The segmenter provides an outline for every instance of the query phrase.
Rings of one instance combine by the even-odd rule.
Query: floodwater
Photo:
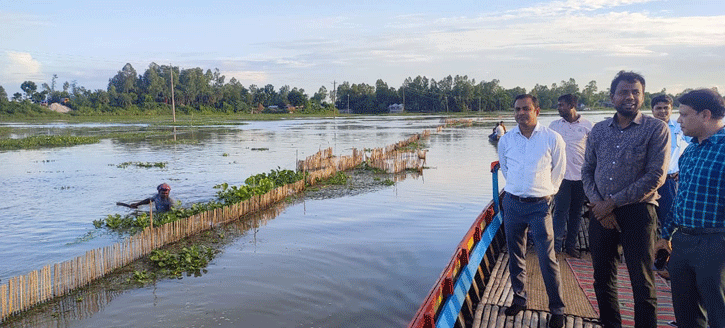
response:
[[[309,199],[285,206],[278,214],[241,229],[237,236],[223,246],[202,276],[160,280],[148,286],[108,292],[85,300],[99,303],[81,310],[70,307],[59,313],[35,315],[23,325],[55,327],[399,327],[407,324],[449,260],[462,236],[492,196],[490,163],[498,158],[494,146],[486,140],[495,121],[504,120],[509,129],[515,125],[512,116],[488,118],[491,127],[452,127],[436,133],[441,117],[363,117],[253,122],[203,127],[191,134],[179,126],[176,137],[194,142],[167,144],[144,141],[124,142],[106,138],[99,143],[63,148],[0,152],[0,193],[6,197],[0,204],[0,283],[50,264],[58,263],[121,240],[118,236],[94,228],[92,222],[114,213],[126,214],[129,210],[115,206],[116,201],[129,202],[153,195],[157,184],[167,181],[172,187],[171,196],[187,205],[215,198],[215,184],[241,185],[248,176],[278,168],[294,170],[295,162],[330,146],[336,155],[350,155],[353,148],[376,148],[394,143],[429,128],[427,168],[421,176],[409,176],[392,186],[335,198]],[[144,125],[122,124],[13,124],[19,135],[68,131],[143,130]],[[166,168],[116,167],[123,162],[166,162]],[[612,114],[608,112],[582,112],[594,123]],[[539,117],[544,125],[557,118],[553,112]]]

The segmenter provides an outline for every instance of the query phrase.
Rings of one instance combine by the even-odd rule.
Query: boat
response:
[[[499,141],[499,137],[498,137],[496,132],[491,133],[493,134],[488,135],[488,140],[493,143],[497,143]]]
[[[494,161],[491,165],[493,198],[476,218],[457,247],[447,265],[410,322],[407,328],[490,327],[546,327],[549,316],[545,292],[534,293],[529,285],[541,277],[538,265],[530,265],[530,258],[537,258],[532,250],[527,255],[527,288],[529,296],[528,308],[515,316],[507,317],[503,311],[511,304],[513,296],[508,275],[508,257],[502,224],[503,220],[500,203],[501,195],[498,185],[499,163]],[[582,271],[588,272],[591,278],[591,258],[588,252],[588,220],[583,219],[576,247],[582,252],[581,259],[565,257],[557,254],[562,274],[562,288],[565,305],[565,327],[600,327],[591,280],[581,279]],[[660,328],[674,326],[674,315],[671,308],[671,296],[668,282],[656,277],[656,288],[658,292],[658,320]],[[634,326],[632,304],[623,301],[625,289],[630,287],[628,282],[620,290],[620,298],[623,326]],[[619,280],[629,276],[621,263]],[[538,309],[531,306],[534,301],[540,303]],[[539,289],[545,289],[541,281]]]

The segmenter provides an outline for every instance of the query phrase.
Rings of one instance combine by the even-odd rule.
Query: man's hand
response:
[[[610,215],[616,206],[615,202],[611,198],[607,198],[606,200],[590,202],[589,206],[592,208],[592,212],[597,220],[602,221],[606,216]]]
[[[659,250],[664,249],[668,251],[671,255],[672,251],[671,243],[669,240],[665,239],[660,239],[655,243],[654,248],[654,255],[655,253],[656,255]]]
[[[621,232],[621,230],[616,220],[616,215],[615,217],[614,213],[610,213],[602,219],[599,220],[600,224],[606,229],[616,229],[616,230]]]

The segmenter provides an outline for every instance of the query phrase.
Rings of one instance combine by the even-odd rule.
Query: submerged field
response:
[[[81,327],[184,326],[340,327],[354,321],[361,326],[404,326],[434,282],[470,223],[491,198],[489,163],[497,158],[495,147],[486,140],[495,120],[505,119],[513,127],[512,117],[490,117],[490,126],[457,126],[434,133],[442,117],[368,117],[288,120],[202,126],[183,135],[194,143],[156,143],[153,137],[132,140],[102,139],[99,143],[47,149],[0,151],[0,189],[11,198],[0,207],[0,212],[8,223],[0,228],[0,259],[0,283],[45,265],[60,262],[118,240],[121,236],[94,228],[92,222],[113,213],[126,214],[131,210],[115,206],[116,201],[129,202],[153,195],[156,185],[164,181],[172,186],[171,196],[185,204],[207,201],[215,197],[214,185],[225,182],[239,186],[250,175],[276,168],[294,169],[295,162],[330,146],[335,154],[348,154],[354,149],[374,148],[396,142],[425,129],[435,130],[427,142],[427,168],[421,175],[409,175],[386,187],[381,180],[359,189],[322,188],[269,214],[234,224],[235,232],[216,232],[218,252],[200,277],[186,276],[128,288],[103,287],[41,315],[26,317],[25,326]],[[68,129],[128,132],[145,128],[140,124],[68,123]],[[56,129],[54,124],[13,124],[13,129]],[[124,163],[166,163],[164,167],[117,166]],[[541,120],[547,124],[556,116],[543,116]],[[173,126],[167,135],[158,138],[173,138]]]

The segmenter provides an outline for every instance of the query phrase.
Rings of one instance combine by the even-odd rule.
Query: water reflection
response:
[[[198,278],[160,281],[152,288],[130,289],[116,295],[92,316],[62,318],[64,327],[133,326],[240,326],[285,327],[298,326],[339,327],[354,322],[360,326],[389,327],[405,325],[449,259],[466,228],[491,198],[490,162],[497,159],[496,150],[486,139],[498,117],[491,117],[490,126],[449,128],[429,136],[426,169],[420,177],[400,179],[394,186],[373,188],[336,198],[320,197],[289,205],[275,220],[267,221],[223,246],[223,252],[208,266],[208,274]],[[121,211],[114,202],[153,195],[156,185],[162,180],[171,183],[173,196],[185,203],[212,200],[216,183],[241,184],[247,176],[279,167],[293,169],[297,160],[331,146],[336,154],[348,154],[351,148],[373,148],[397,142],[425,129],[436,130],[440,118],[401,119],[356,117],[318,120],[295,120],[200,128],[189,138],[204,138],[199,144],[153,145],[147,140],[126,143],[107,139],[98,144],[48,150],[0,152],[0,192],[13,196],[0,209],[7,224],[0,226],[0,259],[0,279],[26,273],[45,264],[56,263],[114,241],[114,236],[102,236],[78,243],[77,238],[93,230],[91,221]],[[166,169],[119,169],[112,165],[128,161],[145,162],[168,162]],[[583,114],[595,123],[612,113]],[[558,117],[554,113],[541,116],[543,125]],[[503,118],[509,128],[513,126],[513,115]],[[254,151],[250,148],[270,148],[266,151]],[[178,127],[179,139],[184,130]]]

